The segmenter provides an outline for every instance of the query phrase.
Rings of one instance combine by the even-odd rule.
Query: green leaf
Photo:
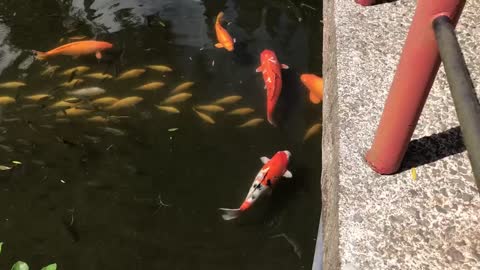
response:
[[[20,261],[18,261],[12,266],[11,270],[29,270],[29,266],[24,262]]]
[[[1,254],[3,242],[0,242],[0,254]]]
[[[57,264],[55,263],[53,264],[51,264],[42,268],[41,270],[56,270],[57,268]]]

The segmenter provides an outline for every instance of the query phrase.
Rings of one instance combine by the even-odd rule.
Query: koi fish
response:
[[[238,101],[242,99],[242,97],[237,95],[231,95],[233,96],[229,96],[215,100],[213,103],[213,104],[222,105],[232,104],[237,102]]]
[[[230,220],[238,218],[242,213],[249,209],[258,198],[271,193],[272,188],[282,177],[291,178],[292,174],[287,168],[291,154],[288,150],[279,151],[270,159],[266,157],[262,157],[260,158],[264,165],[260,170],[255,178],[251,187],[244,201],[239,208],[235,209],[223,208],[219,208],[222,213],[222,218],[225,220]]]
[[[104,41],[87,40],[85,41],[79,41],[68,43],[64,45],[58,47],[46,52],[34,51],[38,60],[44,60],[49,57],[59,55],[69,55],[75,57],[81,56],[82,55],[95,54],[97,59],[101,59],[102,57],[101,51],[112,48],[113,46],[112,44]]]
[[[323,80],[321,77],[317,76],[314,74],[301,74],[300,78],[302,82],[308,90],[309,92],[309,98],[312,103],[317,104],[321,102],[323,98]]]
[[[215,29],[218,42],[215,45],[216,48],[224,48],[228,51],[233,51],[234,49],[234,43],[235,41],[223,27],[222,28],[221,22],[223,18],[224,14],[223,12],[220,12],[217,16],[215,24]]]
[[[1,96],[0,99],[0,105],[7,105],[9,104],[14,103],[16,102],[15,98],[14,98],[7,96]]]
[[[240,128],[248,127],[252,127],[256,126],[264,121],[264,119],[260,118],[256,118],[252,119],[238,126]]]
[[[256,72],[262,72],[264,83],[265,81],[265,88],[267,92],[267,119],[269,123],[275,126],[273,119],[273,113],[275,109],[277,102],[281,92],[282,86],[282,81],[280,68],[286,69],[290,68],[284,64],[280,64],[274,52],[270,50],[263,50],[260,56],[261,65],[256,69]]]
[[[68,91],[67,94],[77,97],[90,97],[100,95],[105,93],[107,91],[103,89],[98,87],[86,87],[88,88],[84,88],[72,91]]]

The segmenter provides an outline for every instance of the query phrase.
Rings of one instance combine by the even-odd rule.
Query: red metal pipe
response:
[[[398,171],[419,118],[440,65],[440,57],[432,26],[432,22],[437,16],[444,15],[451,18],[453,25],[457,23],[464,6],[466,0],[418,0],[416,9],[412,24],[410,28],[390,90],[372,147],[367,153],[366,160],[373,170],[381,174],[391,174]]]
[[[355,2],[363,6],[370,6],[374,4],[375,4],[376,0],[355,0]]]

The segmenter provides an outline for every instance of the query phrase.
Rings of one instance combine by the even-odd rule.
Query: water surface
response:
[[[321,137],[317,135],[303,143],[305,129],[321,120],[321,107],[310,104],[298,78],[301,73],[321,73],[321,6],[315,1],[260,1],[128,0],[122,1],[90,0],[52,1],[1,1],[0,6],[0,82],[20,80],[28,84],[17,91],[1,89],[3,95],[17,96],[17,103],[1,108],[0,141],[0,164],[11,164],[12,160],[22,161],[13,170],[0,172],[0,241],[5,242],[0,259],[0,268],[7,269],[17,260],[26,261],[34,270],[54,261],[64,269],[311,269],[320,210]],[[131,117],[109,125],[89,123],[80,118],[69,123],[57,123],[55,115],[44,107],[65,97],[65,89],[53,91],[56,100],[43,102],[40,108],[25,108],[24,96],[52,90],[68,78],[55,76],[51,78],[40,76],[47,63],[33,60],[31,49],[44,51],[58,46],[60,38],[81,35],[112,42],[117,49],[98,62],[93,56],[76,59],[61,56],[49,60],[48,64],[61,66],[61,71],[79,65],[90,66],[92,72],[107,72],[114,75],[131,68],[141,68],[149,64],[163,64],[174,68],[172,73],[147,72],[141,77],[121,82],[86,80],[85,86],[97,86],[107,89],[108,95],[120,97],[140,95],[145,101],[120,114]],[[254,176],[262,166],[259,157],[272,155],[278,150],[290,150],[293,156],[289,168],[295,177],[281,182],[270,198],[261,203],[257,209],[237,222],[224,222],[216,208],[240,206]],[[259,63],[259,53],[266,48],[274,50],[281,62],[291,67],[283,73],[284,85],[280,105],[280,127],[273,127],[265,122],[256,127],[240,129],[236,126],[253,117],[265,117],[265,94],[261,77],[255,70]],[[216,122],[213,126],[200,120],[191,109],[193,105],[204,104],[228,95],[240,95],[244,98],[237,104],[226,106],[227,110],[240,107],[252,107],[256,111],[250,116],[231,117],[222,113],[212,114]],[[167,96],[170,89],[183,81],[194,81],[195,85],[189,91],[194,96],[177,107],[182,113],[171,115],[156,110],[154,106]],[[213,25],[216,14],[224,10],[228,30],[237,41],[234,53],[212,47],[216,41]],[[135,93],[132,88],[153,80],[163,80],[168,86],[155,92]],[[121,136],[103,131],[104,125],[126,132]]]

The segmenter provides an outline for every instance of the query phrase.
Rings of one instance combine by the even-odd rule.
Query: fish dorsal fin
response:
[[[260,159],[264,165],[265,164],[270,160],[269,158],[264,156],[265,157],[261,157]]]
[[[262,72],[263,70],[262,66],[258,66],[260,67],[256,68],[256,72]]]
[[[288,178],[292,178],[293,175],[292,174],[289,170],[285,170],[287,171],[283,174],[283,177]]]

